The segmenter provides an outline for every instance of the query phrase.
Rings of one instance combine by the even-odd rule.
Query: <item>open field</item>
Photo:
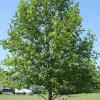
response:
[[[0,100],[44,100],[44,99],[42,99],[40,96],[37,95],[29,96],[28,95],[0,95]],[[100,100],[100,93],[92,93],[92,94],[76,94],[76,95],[70,95],[70,97],[64,96],[66,98],[67,97],[67,100]],[[59,99],[56,99],[56,100],[59,100]],[[66,100],[66,99],[65,100]]]

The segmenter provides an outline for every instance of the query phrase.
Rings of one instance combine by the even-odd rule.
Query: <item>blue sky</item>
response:
[[[99,14],[100,6],[100,0],[76,0],[80,2],[80,14],[83,18],[83,27],[87,30],[89,28],[93,29],[92,30],[96,35],[97,42],[96,40],[94,47],[96,51],[100,52],[100,21],[99,23],[100,17],[100,12]],[[17,7],[19,0],[1,0],[0,5],[0,39],[4,39],[7,38],[7,31],[9,27],[10,22],[13,15],[14,15],[17,8]],[[0,47],[0,61],[4,59],[6,55],[6,51],[2,49],[4,48]],[[97,65],[100,65],[100,59],[97,60]]]

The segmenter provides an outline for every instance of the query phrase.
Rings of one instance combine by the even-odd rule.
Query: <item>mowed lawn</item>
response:
[[[68,98],[64,100],[100,100],[100,93],[92,93],[90,94],[80,94],[70,95],[69,97],[67,96],[63,96],[64,98]],[[40,97],[41,96],[35,95],[31,96],[29,95],[0,95],[0,100],[45,100]],[[56,100],[60,100],[58,97]]]

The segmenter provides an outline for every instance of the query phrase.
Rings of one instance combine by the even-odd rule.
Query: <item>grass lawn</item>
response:
[[[70,100],[100,100],[100,93],[92,93],[90,94],[80,94],[72,95],[67,99]],[[59,99],[58,98],[58,100],[59,100]]]
[[[37,95],[29,96],[31,95],[0,95],[0,100],[44,100],[42,99],[41,98],[41,97]]]
[[[29,95],[0,95],[0,100],[44,100],[44,99],[42,99],[40,96],[37,95],[29,96]],[[92,94],[75,94],[75,95],[70,95],[70,97],[64,96],[66,98],[67,97],[67,100],[100,100],[100,93],[92,93]],[[56,100],[59,100],[59,99],[56,99]],[[66,99],[65,100],[66,100]]]

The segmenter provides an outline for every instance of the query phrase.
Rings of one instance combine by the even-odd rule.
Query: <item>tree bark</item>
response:
[[[48,91],[48,100],[53,100],[52,89],[53,88],[49,88]]]

